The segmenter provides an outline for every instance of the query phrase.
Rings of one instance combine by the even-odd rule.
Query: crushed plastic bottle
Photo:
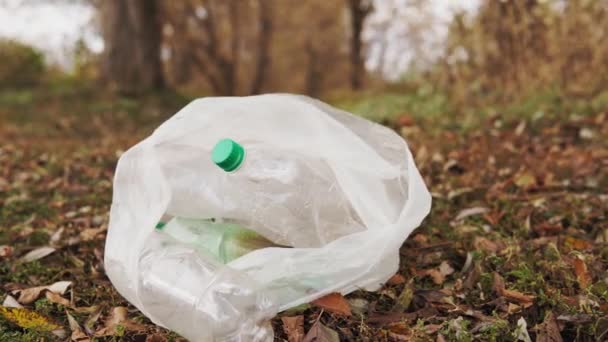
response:
[[[175,331],[191,341],[272,341],[273,333],[268,321],[278,312],[313,300],[332,292],[348,293],[361,288],[375,290],[397,271],[399,263],[399,247],[430,211],[431,198],[404,140],[391,130],[307,97],[282,94],[249,97],[207,98],[194,101],[164,123],[150,136],[122,155],[117,166],[105,257],[106,272],[117,290],[155,323]],[[264,243],[258,247],[247,246],[228,256],[221,246],[235,236],[229,227],[225,233],[208,224],[209,218],[217,218],[221,224],[234,224],[255,232]],[[164,214],[174,217],[160,232],[154,228]]]
[[[169,222],[157,225],[157,232],[167,234],[177,241],[191,246],[199,252],[204,253],[211,256],[223,264],[230,262],[254,250],[271,247],[280,247],[256,232],[235,224],[215,222],[211,220],[192,219],[176,217],[171,219]]]

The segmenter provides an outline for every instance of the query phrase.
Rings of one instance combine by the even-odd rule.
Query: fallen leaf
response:
[[[323,325],[318,319],[313,325],[304,338],[303,342],[339,342],[339,336],[337,332]]]
[[[585,240],[576,238],[569,236],[568,236],[564,238],[564,243],[563,241],[564,246],[568,248],[570,250],[575,250],[582,251],[589,250],[593,249],[594,245],[592,242]]]
[[[492,225],[495,226],[499,223],[500,219],[505,215],[505,212],[499,211],[493,211],[491,212],[485,213],[483,216],[486,221]]]
[[[60,326],[44,316],[25,308],[14,308],[0,307],[0,313],[5,319],[22,328],[30,330],[50,332],[60,337],[65,335],[65,330]]]
[[[399,285],[404,283],[406,278],[399,274],[394,274],[387,282],[387,284],[392,285]]]
[[[352,314],[351,309],[348,303],[344,297],[339,293],[331,293],[314,301],[311,303],[333,313],[349,316]]]
[[[575,313],[577,314],[567,315],[561,315],[556,318],[559,321],[577,324],[577,325],[582,324],[584,324],[592,322],[594,317],[592,315],[581,313]]]
[[[72,282],[68,281],[61,281],[55,283],[51,285],[34,287],[25,289],[12,290],[11,294],[17,297],[18,302],[22,304],[30,304],[37,300],[41,295],[48,291],[52,292],[58,295],[64,294]]]
[[[145,342],[167,342],[167,338],[164,336],[160,334],[153,334],[147,336]]]
[[[48,290],[59,294],[64,294],[72,283],[71,281],[61,281],[51,284],[53,285],[48,286]]]
[[[532,173],[528,172],[523,172],[515,176],[514,183],[519,187],[524,189],[528,189],[534,187],[537,183],[537,181],[535,177]]]
[[[502,250],[501,246],[497,243],[486,238],[484,237],[478,236],[474,238],[473,244],[476,250],[479,250],[487,252],[491,254],[496,254],[501,248]]]
[[[15,298],[10,295],[7,295],[2,305],[2,306],[10,308],[21,308],[23,307]]]
[[[45,294],[46,298],[50,301],[54,303],[60,304],[66,307],[70,307],[71,305],[70,301],[69,300],[54,292],[48,291],[46,291]]]
[[[493,279],[492,285],[492,289],[496,295],[501,296],[504,294],[505,290],[505,280],[498,273],[494,272],[492,275],[492,281]]]
[[[503,297],[510,301],[515,302],[521,305],[526,309],[532,305],[535,298],[534,296],[527,295],[515,290],[509,290],[505,288],[504,280],[498,273],[494,272],[493,275],[493,284],[492,288],[495,293],[499,296]]]
[[[454,269],[446,262],[448,261],[443,261],[439,267],[430,269],[422,270],[417,270],[416,274],[423,277],[428,275],[432,279],[435,284],[440,285],[444,283],[446,276],[450,275],[454,273]]]
[[[537,335],[536,340],[538,342],[561,342],[563,341],[558,324],[553,313],[550,310],[545,316],[544,321],[540,324],[536,326]]]
[[[517,331],[516,329],[517,337],[516,335],[517,341],[529,342],[532,342],[528,332],[527,324],[526,320],[522,317],[521,316],[517,322]]]
[[[485,207],[475,207],[466,209],[460,211],[454,220],[455,221],[461,221],[465,218],[486,213],[490,210],[489,209]]]
[[[145,326],[136,322],[127,319],[127,307],[114,307],[111,312],[108,318],[104,321],[104,326],[95,333],[95,336],[114,336],[119,333],[118,326],[120,326],[126,330],[131,331],[141,331],[145,330]]]
[[[588,270],[587,266],[582,256],[577,256],[572,259],[572,262],[577,280],[581,289],[586,289],[591,285],[592,281],[592,277]]]
[[[12,256],[13,252],[13,247],[7,245],[4,245],[0,246],[0,258],[7,258]]]
[[[107,230],[107,226],[102,226],[98,228],[87,228],[81,231],[79,235],[81,240],[84,241],[89,241],[94,240],[96,236],[97,236],[101,233]]]
[[[300,315],[299,316],[287,317],[281,317],[283,325],[283,329],[288,338],[288,342],[302,342],[304,338],[304,317]]]
[[[62,235],[64,231],[64,227],[61,227],[61,228],[54,232],[51,236],[49,240],[50,245],[54,246],[58,246],[61,239]]]
[[[67,316],[70,329],[72,332],[71,337],[71,341],[77,342],[81,342],[90,341],[92,340],[82,331],[82,329],[79,324],[67,310],[66,312],[66,316]]]
[[[397,323],[392,324],[388,327],[388,331],[389,335],[391,341],[411,341],[412,333],[411,329],[404,323],[403,322],[399,322]]]
[[[531,306],[532,305],[535,298],[534,296],[524,294],[518,291],[505,289],[503,293],[503,296],[508,300],[514,301],[520,304],[525,308],[527,308]]]
[[[47,256],[56,251],[56,249],[52,247],[44,246],[46,247],[40,247],[33,250],[28,253],[21,258],[20,261],[25,263],[30,262],[41,259]]]
[[[445,276],[436,268],[431,268],[433,269],[420,270],[416,271],[417,275],[424,277],[427,276],[431,277],[431,278],[435,284],[439,285],[443,284],[445,280]]]
[[[453,274],[455,270],[451,266],[448,262],[444,260],[440,265],[439,267],[439,271],[442,275],[447,276]]]

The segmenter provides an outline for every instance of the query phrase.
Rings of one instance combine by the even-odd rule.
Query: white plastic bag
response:
[[[348,293],[360,288],[376,290],[399,269],[399,247],[430,211],[431,197],[416,167],[405,141],[391,130],[304,96],[273,94],[247,97],[204,98],[192,102],[163,124],[150,136],[122,155],[117,166],[105,258],[107,274],[119,292],[155,323],[177,332],[192,341],[272,341],[273,333],[268,321],[278,312],[313,300],[332,292]],[[184,209],[191,218],[223,218],[217,196],[250,196],[253,202],[256,194],[223,192],[203,158],[207,158],[216,141],[225,137],[253,141],[267,148],[281,148],[315,160],[321,160],[350,202],[364,226],[364,230],[343,235],[318,248],[267,248],[256,250],[226,264],[221,264],[216,259],[155,231],[155,226],[164,214],[178,216]],[[175,165],[182,160],[202,160],[195,163]],[[285,226],[285,234],[302,234],[301,230],[293,233]]]

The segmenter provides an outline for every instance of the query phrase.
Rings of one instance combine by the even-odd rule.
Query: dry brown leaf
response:
[[[493,274],[493,283],[492,290],[499,296],[503,296],[505,289],[505,283],[503,277],[499,274],[495,272]]]
[[[516,185],[521,188],[525,189],[529,189],[534,187],[537,185],[537,181],[535,176],[531,173],[526,171],[524,171],[515,176],[514,183]]]
[[[45,246],[44,247],[40,247],[33,250],[28,253],[22,257],[21,257],[20,261],[23,262],[29,262],[41,259],[51,254],[57,250],[53,247]]]
[[[93,240],[101,233],[107,230],[107,226],[102,226],[98,228],[87,228],[81,231],[79,235],[81,240],[84,241],[89,241]]]
[[[111,312],[109,316],[105,321],[104,326],[95,333],[95,336],[115,336],[118,332],[118,326],[122,326],[125,330],[134,331],[141,331],[145,330],[145,326],[136,322],[127,319],[127,307],[114,307]]]
[[[46,298],[50,301],[54,303],[60,304],[66,307],[70,307],[71,305],[70,301],[57,293],[49,291],[46,291],[45,294]]]
[[[7,258],[12,256],[13,252],[13,247],[7,245],[4,245],[0,246],[0,258]]]
[[[454,271],[447,261],[443,261],[439,267],[430,269],[422,270],[416,270],[416,274],[423,277],[426,276],[432,277],[431,278],[435,284],[440,285],[444,283],[447,275],[451,275]]]
[[[304,338],[304,317],[301,315],[297,316],[289,317],[283,317],[281,318],[283,325],[283,329],[288,338],[288,342],[302,342]]]
[[[349,316],[352,314],[351,309],[349,304],[343,296],[339,293],[331,293],[314,301],[311,303],[333,313]]]
[[[485,213],[483,216],[486,221],[492,225],[495,226],[499,223],[500,219],[505,215],[505,212],[497,211],[493,211],[491,212]]]
[[[18,302],[22,304],[30,304],[37,300],[39,297],[47,291],[49,291],[59,295],[64,294],[72,283],[71,281],[61,281],[50,285],[45,286],[41,286],[25,289],[20,289],[12,291],[11,294],[17,297]]]
[[[498,273],[494,272],[493,275],[493,284],[492,288],[495,293],[499,296],[501,296],[512,302],[515,302],[526,308],[530,307],[532,305],[535,298],[534,296],[527,295],[515,290],[509,290],[505,288],[504,280]]]
[[[505,289],[503,293],[503,296],[508,300],[516,302],[520,304],[525,308],[527,308],[531,306],[532,305],[535,298],[534,296],[524,294],[518,291]]]
[[[564,246],[571,250],[575,250],[582,251],[589,250],[593,249],[594,245],[592,242],[585,240],[576,238],[569,236],[568,236],[564,238]]]
[[[399,285],[405,283],[405,277],[399,274],[396,274],[392,276],[387,282],[388,285]]]
[[[443,284],[445,280],[445,277],[438,269],[434,268],[433,269],[419,270],[417,270],[416,274],[423,277],[425,276],[429,276],[435,284],[439,285]]]
[[[492,254],[496,254],[501,248],[499,244],[484,237],[476,236],[474,240],[473,244],[476,250],[481,250]]]
[[[540,324],[536,326],[537,333],[536,342],[561,342],[563,341],[558,324],[553,313],[550,310],[546,315],[544,321]]]
[[[588,270],[587,266],[582,256],[577,256],[572,259],[573,266],[575,274],[580,287],[584,290],[592,284],[592,277]]]
[[[339,342],[339,336],[337,332],[323,325],[318,319],[313,325],[304,338],[303,342]]]
[[[161,334],[153,334],[147,336],[145,342],[167,342],[167,338]]]
[[[92,340],[82,331],[82,329],[79,324],[67,310],[66,313],[70,329],[72,332],[71,337],[71,341],[78,342],[87,342]]]
[[[411,341],[412,336],[412,332],[408,325],[403,322],[399,322],[397,323],[391,324],[388,328],[389,337],[391,338],[391,341]]]

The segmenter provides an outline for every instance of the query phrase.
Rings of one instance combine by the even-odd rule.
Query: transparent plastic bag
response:
[[[105,258],[106,271],[118,291],[155,323],[177,332],[192,341],[271,341],[274,335],[268,321],[278,312],[313,300],[332,292],[348,293],[360,288],[376,290],[398,270],[399,247],[430,211],[431,197],[416,167],[405,141],[391,130],[307,97],[284,94],[271,94],[247,97],[206,98],[193,101],[164,123],[150,136],[122,155],[117,166]],[[258,249],[225,263],[188,244],[156,231],[155,226],[164,215],[195,219],[224,218],[254,222],[255,226],[248,227],[272,241],[296,248],[271,247]],[[233,186],[232,177],[213,165],[209,156],[215,143],[226,136],[269,154],[289,152],[285,158],[295,157],[315,173],[292,181],[290,188]],[[322,211],[327,206],[311,205],[307,210],[294,213],[295,209],[277,200],[276,189],[310,197],[305,203],[322,203],[323,197],[345,198],[349,208],[339,207],[352,219],[341,221]],[[305,189],[326,183],[340,192],[315,195]],[[298,241],[307,241],[304,249]]]

